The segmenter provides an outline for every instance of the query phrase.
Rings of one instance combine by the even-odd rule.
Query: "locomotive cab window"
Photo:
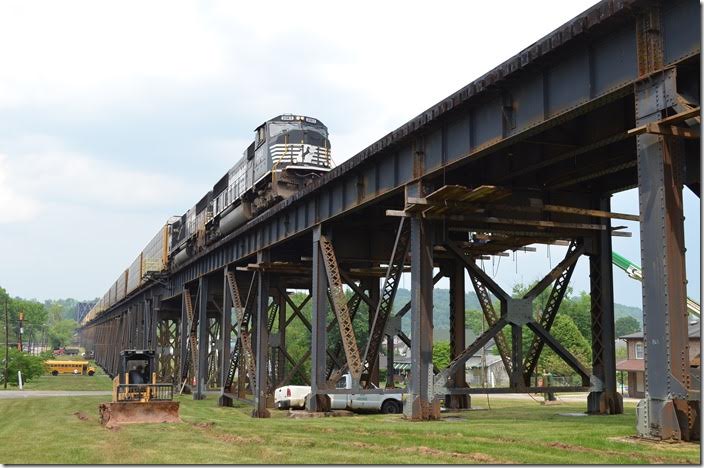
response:
[[[256,147],[258,147],[264,142],[265,138],[265,126],[260,126],[256,131]]]

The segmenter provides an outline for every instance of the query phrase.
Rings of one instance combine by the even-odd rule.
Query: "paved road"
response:
[[[5,391],[0,391],[0,399],[38,398],[49,397],[65,397],[88,396],[98,396],[111,395],[112,391],[36,391],[30,390],[26,391],[20,390],[9,390]]]

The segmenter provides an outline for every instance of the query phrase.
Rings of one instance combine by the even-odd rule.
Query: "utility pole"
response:
[[[23,344],[22,340],[23,332],[23,325],[24,315],[23,311],[19,311],[19,329],[18,342],[17,346],[19,351],[22,352],[23,350]]]
[[[8,330],[9,322],[8,313],[7,296],[5,299],[5,356],[4,379],[4,388],[7,389],[8,377],[9,350],[9,335]]]

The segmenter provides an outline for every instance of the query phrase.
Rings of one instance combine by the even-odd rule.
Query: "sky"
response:
[[[449,1],[429,3],[421,1],[345,2],[114,1],[3,1],[0,6],[0,285],[12,295],[42,300],[63,297],[86,299],[101,297],[170,216],[185,213],[240,157],[260,123],[283,112],[315,116],[329,127],[334,161],[338,164],[510,57],[591,6],[592,0],[550,0],[486,2]],[[516,282],[530,282],[547,272],[564,255],[564,248],[553,247],[484,265],[507,290]],[[686,190],[689,293],[699,297],[699,200]],[[641,306],[641,286],[615,270],[616,302]],[[638,225],[626,223],[634,237],[614,239],[614,249],[639,263]],[[612,209],[637,214],[637,195],[633,191],[615,196]],[[575,291],[588,289],[588,263],[582,259],[572,282]]]

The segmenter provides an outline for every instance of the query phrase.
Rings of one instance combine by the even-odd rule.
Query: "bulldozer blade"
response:
[[[120,402],[104,403],[99,405],[100,421],[103,426],[110,428],[124,424],[143,423],[163,423],[180,422],[179,411],[179,402],[171,401],[153,401],[149,402]]]

